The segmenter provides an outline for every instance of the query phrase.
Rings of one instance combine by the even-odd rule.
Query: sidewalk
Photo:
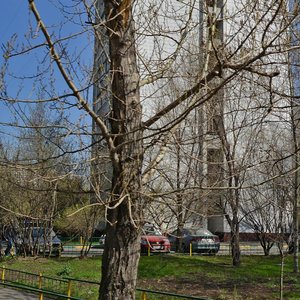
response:
[[[39,295],[37,294],[28,293],[15,289],[8,288],[1,286],[0,287],[0,300],[37,300],[39,299]]]

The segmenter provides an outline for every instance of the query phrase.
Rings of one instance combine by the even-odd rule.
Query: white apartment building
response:
[[[137,57],[139,64],[142,103],[144,120],[151,117],[154,113],[187,90],[204,74],[217,64],[223,51],[230,51],[230,45],[237,46],[249,32],[246,31],[245,22],[255,22],[247,19],[245,1],[240,2],[220,0],[136,0],[134,10],[136,34]],[[224,153],[216,127],[222,124],[226,128],[224,97],[232,97],[237,85],[232,84],[229,93],[221,89],[203,105],[191,113],[183,125],[179,126],[171,138],[173,142],[167,145],[169,150],[149,186],[152,194],[157,191],[162,195],[165,190],[167,196],[162,196],[157,205],[153,203],[149,209],[149,218],[159,218],[158,223],[178,222],[174,216],[176,210],[174,206],[179,204],[182,208],[180,220],[189,225],[196,224],[207,228],[214,232],[228,232],[228,226],[224,216],[222,187],[226,186],[224,179],[226,171]],[[95,62],[94,111],[104,118],[108,118],[110,111],[110,84],[108,43],[104,26],[99,26],[98,35],[95,46]],[[101,196],[104,200],[109,190],[109,160],[104,151],[105,147],[101,141],[94,148],[94,157],[101,160],[100,168],[94,170],[102,179]],[[151,129],[155,131],[177,117],[176,113],[183,108],[179,107]],[[208,92],[220,84],[222,77],[211,82],[201,89],[201,93]],[[98,22],[104,21],[104,7],[103,0],[98,0]],[[159,143],[145,154],[145,169],[150,158],[154,156],[159,147]],[[181,195],[184,199],[179,200],[178,195],[169,196],[171,190],[183,190],[187,188],[193,192]],[[152,143],[151,131],[146,131],[145,148]],[[99,133],[94,138],[94,142],[100,141],[101,137],[98,127],[94,126],[94,132]],[[182,157],[189,151],[195,162],[191,168],[191,160]],[[244,93],[250,93],[249,84]],[[222,50],[216,56],[216,49]],[[245,29],[244,31],[239,30],[239,26]],[[178,147],[180,139],[183,144]],[[252,13],[249,9],[249,19]],[[241,58],[246,54],[241,53]],[[256,48],[252,48],[254,54]]]

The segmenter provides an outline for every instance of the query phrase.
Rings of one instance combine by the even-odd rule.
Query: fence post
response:
[[[148,256],[150,256],[150,245],[148,243]]]
[[[190,242],[190,256],[192,256],[192,242]]]
[[[42,273],[39,273],[39,281],[38,285],[40,290],[39,299],[39,300],[43,300],[42,284]]]
[[[141,300],[147,300],[146,292],[144,291],[142,292],[142,296]]]
[[[1,277],[3,283],[5,280],[5,266],[3,266],[2,269],[2,276]]]
[[[70,300],[71,294],[71,281],[69,278],[68,283],[68,289],[67,294],[68,300]]]

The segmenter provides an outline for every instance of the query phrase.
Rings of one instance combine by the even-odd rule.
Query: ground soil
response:
[[[268,300],[279,299],[279,297],[274,298],[274,295],[279,294],[279,286],[272,286],[268,288],[264,285],[260,284],[250,285],[247,283],[234,283],[230,282],[216,285],[210,282],[208,278],[204,276],[201,278],[198,273],[194,278],[190,276],[185,278],[175,278],[147,279],[142,279],[138,281],[138,287],[141,288],[150,289],[158,291],[166,291],[177,294],[201,297],[207,297],[208,299],[221,300],[228,300],[232,299],[237,300],[243,299],[244,300]],[[285,282],[285,290],[289,290],[289,284]]]

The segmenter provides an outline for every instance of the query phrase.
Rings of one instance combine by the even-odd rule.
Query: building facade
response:
[[[213,53],[214,48],[222,47],[223,39],[223,0],[189,1],[185,3],[172,0],[154,1],[138,1],[134,7],[136,28],[137,55],[139,66],[144,120],[152,116],[155,112],[178,96],[196,81],[200,70],[203,76],[216,62],[217,58]],[[183,222],[190,225],[199,225],[207,228],[214,232],[225,232],[226,224],[222,208],[222,192],[216,188],[224,186],[224,157],[219,136],[220,132],[219,128],[223,126],[223,101],[224,93],[221,88],[208,102],[193,113],[193,136],[197,132],[197,149],[195,153],[197,160],[203,162],[195,167],[197,173],[194,177],[193,182],[204,187],[205,192],[193,192],[194,203],[189,206],[181,201],[181,207],[189,207],[185,210],[178,213],[187,215]],[[93,97],[94,111],[108,122],[111,108],[109,50],[105,26],[98,26],[95,44],[94,84]],[[110,182],[110,164],[105,145],[101,138],[101,133],[94,123],[93,152],[93,175],[100,184],[97,188],[101,201],[105,201],[109,198]],[[96,23],[101,24],[105,21],[103,0],[97,0],[97,18]],[[167,170],[173,163],[171,153],[161,166]],[[217,78],[207,86],[207,90],[212,89],[220,83]],[[164,119],[156,126],[161,128],[170,121]],[[186,173],[185,167],[180,166],[177,172]],[[163,183],[154,183],[152,187],[159,189]],[[156,173],[158,180],[162,180],[162,173]],[[171,178],[174,171],[164,172]],[[152,135],[150,130],[145,135]],[[178,205],[178,196],[175,202]],[[154,154],[149,152],[149,157]],[[179,179],[174,177],[174,181]]]

